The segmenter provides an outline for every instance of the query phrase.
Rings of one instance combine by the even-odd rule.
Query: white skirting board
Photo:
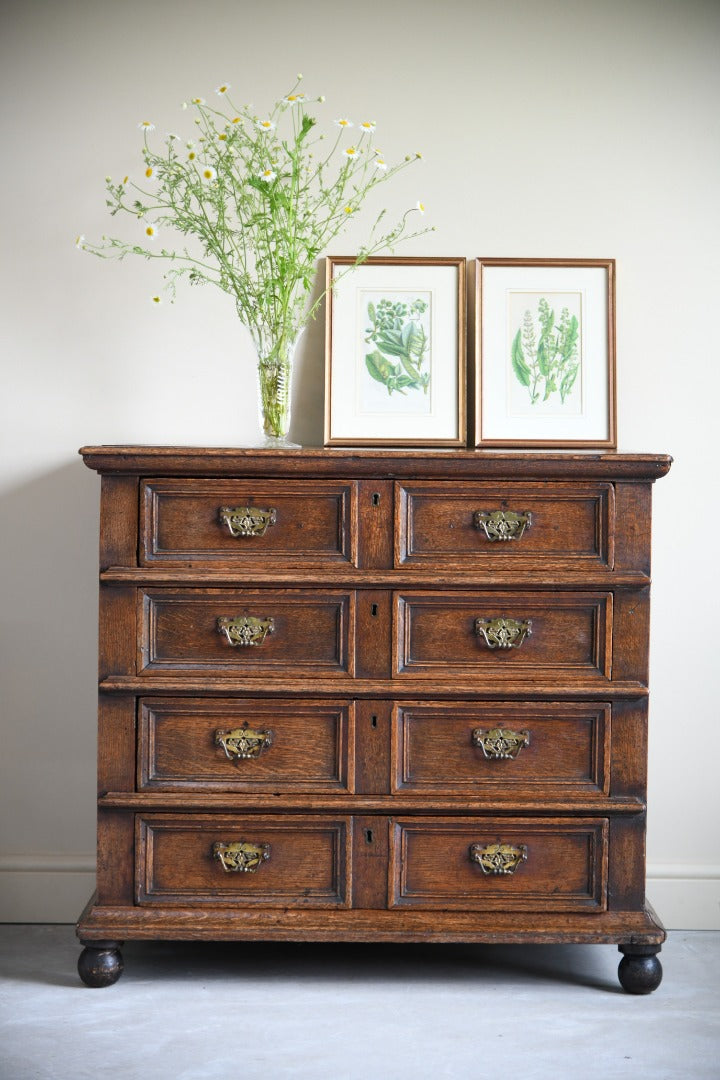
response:
[[[95,888],[95,855],[77,855],[28,855],[0,856],[0,923],[74,923]],[[667,928],[673,930],[720,930],[720,866],[703,865],[650,864],[647,873],[647,894],[650,902]]]

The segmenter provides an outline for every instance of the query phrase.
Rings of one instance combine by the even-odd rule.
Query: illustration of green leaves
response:
[[[567,308],[562,309],[559,323],[546,298],[540,297],[537,314],[538,335],[532,313],[529,309],[524,313],[522,327],[518,329],[511,345],[510,360],[512,369],[519,383],[528,389],[531,404],[535,405],[539,400],[546,401],[555,393],[560,393],[561,405],[565,403],[576,381],[580,366],[578,355],[579,325],[576,315],[570,316]]]
[[[366,367],[372,379],[385,385],[389,395],[396,391],[404,394],[409,390],[421,389],[426,394],[430,381],[430,372],[420,370],[428,359],[429,341],[421,320],[428,307],[426,302],[418,298],[410,303],[395,302],[383,297],[376,305],[371,302],[367,303],[367,314],[370,325],[366,327],[365,343],[374,345],[373,353],[366,354]],[[390,356],[400,363],[391,361]]]

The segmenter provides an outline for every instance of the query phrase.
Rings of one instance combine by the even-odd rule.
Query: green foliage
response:
[[[366,329],[366,343],[375,345],[374,351],[366,356],[366,367],[372,378],[386,386],[389,396],[395,391],[406,394],[408,390],[417,389],[427,393],[430,381],[430,372],[421,370],[428,358],[429,342],[422,320],[429,304],[418,298],[411,303],[393,302],[384,298],[376,305],[368,301],[367,313],[370,324]],[[389,357],[394,357],[397,362],[390,361]]]
[[[540,298],[538,305],[539,338],[537,337],[532,314],[529,310],[524,313],[522,328],[518,330],[512,343],[510,360],[513,371],[519,382],[528,389],[531,404],[548,400],[553,393],[560,393],[561,403],[564,404],[576,380],[580,366],[578,355],[579,324],[576,316],[570,316],[568,309],[563,307],[559,323],[555,325],[555,313],[545,298]]]
[[[317,119],[307,109],[322,105],[323,97],[310,102],[298,90],[300,76],[290,93],[275,103],[267,118],[254,113],[251,106],[235,106],[224,87],[218,87],[218,106],[196,99],[183,107],[194,110],[194,139],[184,140],[169,134],[160,150],[149,142],[153,125],[143,123],[142,180],[106,181],[107,203],[111,215],[126,214],[137,220],[143,234],[141,242],[105,237],[97,245],[78,238],[78,247],[101,257],[122,259],[131,254],[168,263],[164,278],[174,300],[177,282],[184,277],[192,284],[214,284],[233,298],[240,319],[252,332],[262,362],[283,362],[289,344],[317,310],[323,296],[308,306],[318,256],[327,249],[372,192],[421,156],[414,155],[389,168],[373,145],[374,124],[359,125],[355,146],[348,146],[345,128],[339,125],[331,141],[317,131]],[[380,231],[384,210],[378,214],[354,265],[400,241],[427,231],[408,232],[412,208],[391,229]],[[162,239],[173,232],[181,242],[177,247]]]

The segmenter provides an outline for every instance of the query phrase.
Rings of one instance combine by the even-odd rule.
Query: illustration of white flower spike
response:
[[[375,165],[375,167],[383,171],[387,170],[388,167],[387,164],[382,157],[376,157],[373,164]]]
[[[267,168],[262,170],[257,174],[259,178],[267,182],[271,182],[276,178],[277,174],[272,168]]]
[[[350,128],[354,126],[352,121],[346,118],[339,118],[334,121],[335,124],[341,128]]]
[[[221,84],[215,88],[215,93],[221,96],[225,95],[231,87],[230,88],[230,84]]]
[[[155,126],[152,122],[148,121],[143,121],[138,124],[138,129],[148,132],[151,132],[155,130]]]
[[[155,224],[151,223],[147,223],[144,227],[144,232],[147,237],[152,240],[156,238],[158,230]]]
[[[415,208],[418,210],[421,215],[425,215],[425,209],[426,209],[425,205],[422,201],[418,201]]]
[[[261,121],[257,121],[257,125],[261,131],[266,132],[270,132],[275,129],[275,124],[269,120],[263,120]]]
[[[206,165],[200,170],[202,179],[207,182],[215,180],[217,175],[215,170],[212,166]]]
[[[349,158],[352,159],[358,157],[359,153],[356,147],[352,146],[347,148],[342,152]]]
[[[372,121],[363,121],[359,126],[360,130],[366,133],[371,133],[375,130],[376,126],[376,122]]]

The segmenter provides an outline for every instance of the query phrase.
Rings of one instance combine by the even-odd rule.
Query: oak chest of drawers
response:
[[[643,993],[659,985],[663,930],[646,904],[644,871],[651,483],[669,470],[670,458],[654,455],[491,454],[486,452],[272,451],[95,446],[81,451],[87,465],[101,473],[98,889],[78,923],[81,977],[90,985],[108,985],[122,973],[119,945],[124,939],[618,943],[622,984]]]

